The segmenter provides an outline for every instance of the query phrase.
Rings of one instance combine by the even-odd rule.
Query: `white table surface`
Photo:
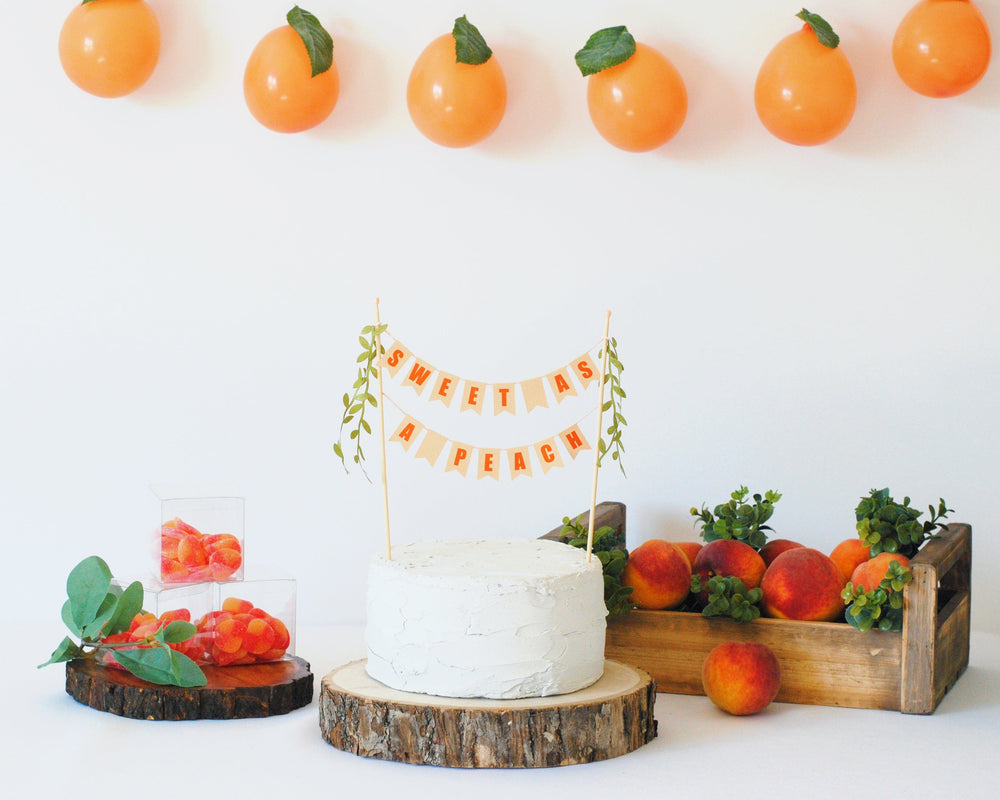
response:
[[[3,705],[0,785],[6,797],[106,798],[120,796],[193,800],[249,797],[410,798],[535,798],[612,797],[618,800],[744,798],[889,798],[959,800],[1000,797],[1000,636],[973,632],[970,666],[933,715],[919,716],[888,712],[775,703],[754,717],[731,717],[716,709],[706,698],[660,694],[657,699],[658,738],[627,756],[599,763],[537,770],[469,770],[414,766],[365,759],[331,748],[319,735],[317,702],[285,716],[254,720],[158,722],[124,719],[80,705],[65,694],[63,666],[35,669],[64,635],[54,625],[43,630],[18,631],[16,656],[5,659],[6,698]],[[299,628],[297,653],[312,664],[317,696],[322,676],[335,667],[364,655],[360,627]]]

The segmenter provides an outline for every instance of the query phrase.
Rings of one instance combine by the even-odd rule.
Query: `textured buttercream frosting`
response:
[[[378,555],[369,568],[366,637],[368,674],[383,684],[399,690],[451,697],[522,698],[574,692],[595,682],[604,671],[605,615],[602,566],[596,557],[588,563],[584,550],[549,540],[449,540],[417,543],[393,547],[391,560]]]

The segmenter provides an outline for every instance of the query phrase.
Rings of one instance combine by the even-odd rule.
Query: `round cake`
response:
[[[508,699],[570,693],[594,683],[604,673],[605,611],[602,567],[597,557],[588,562],[583,550],[550,540],[450,540],[416,543],[393,547],[391,560],[379,555],[371,564],[368,577],[366,641],[368,674],[387,686],[404,691],[451,697]]]

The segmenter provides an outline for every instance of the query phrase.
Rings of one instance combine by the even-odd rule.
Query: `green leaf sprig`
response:
[[[622,474],[626,475],[623,464],[624,447],[622,443],[622,429],[628,424],[621,412],[621,403],[627,396],[621,384],[621,373],[625,370],[617,352],[617,341],[612,336],[607,343],[608,368],[603,382],[608,385],[610,397],[603,402],[602,413],[611,412],[611,421],[606,430],[607,440],[603,435],[599,440],[598,467],[602,464],[604,457],[610,452],[612,460],[617,461]],[[598,354],[599,359],[604,357],[604,348]]]
[[[366,478],[371,480],[364,468],[365,456],[361,441],[363,433],[372,434],[370,423],[364,418],[368,407],[377,407],[378,401],[371,391],[371,380],[378,377],[376,362],[385,351],[378,344],[380,335],[386,331],[387,324],[376,325],[368,325],[362,328],[359,340],[362,349],[356,361],[358,365],[358,374],[353,386],[353,394],[345,393],[343,397],[344,411],[340,426],[338,441],[333,446],[334,451],[348,472],[344,450],[343,437],[345,426],[355,423],[349,430],[349,441],[353,441],[355,447],[352,459],[361,469]]]
[[[740,578],[733,576],[713,576],[703,584],[699,573],[693,573],[692,578],[691,594],[698,594],[706,590],[708,594],[707,601],[701,612],[706,617],[723,616],[740,622],[749,622],[762,616],[759,605],[762,597],[761,588],[748,589]]]
[[[629,598],[634,588],[621,585],[621,576],[628,560],[628,552],[625,548],[624,535],[619,533],[612,526],[602,526],[594,530],[592,554],[597,557],[602,565],[604,580],[604,597],[609,616],[622,616],[633,608]],[[588,527],[582,523],[583,515],[572,521],[568,516],[563,518],[562,538],[565,543],[578,548],[585,548],[588,540]]]
[[[489,60],[493,52],[478,29],[464,15],[455,20],[452,33],[456,44],[456,62],[475,66],[483,64]]]
[[[759,550],[767,543],[767,532],[773,530],[767,523],[773,515],[774,506],[781,498],[781,494],[770,489],[763,495],[753,494],[753,504],[746,502],[749,491],[744,485],[737,490],[731,493],[730,499],[727,503],[717,505],[712,512],[704,505],[700,511],[693,506],[690,510],[691,515],[699,519],[701,527],[701,536],[705,542],[709,542],[720,539],[733,539],[742,541]]]
[[[296,5],[286,15],[287,22],[300,37],[305,47],[310,60],[312,78],[329,70],[333,63],[333,54],[334,46],[332,38],[317,18],[309,12],[302,9]]]
[[[948,508],[944,500],[940,498],[938,508],[929,505],[930,519],[921,523],[918,518],[923,514],[910,506],[910,497],[904,497],[902,504],[895,503],[888,488],[878,490],[872,489],[869,496],[862,498],[856,509],[857,530],[862,543],[870,548],[872,558],[882,552],[897,553],[911,557],[915,554],[925,539],[934,536],[936,531],[947,526],[940,521],[954,510]]]
[[[906,584],[912,581],[912,573],[908,568],[901,566],[899,561],[891,561],[884,577],[875,589],[866,592],[863,586],[855,588],[851,582],[847,583],[841,595],[847,607],[845,614],[846,621],[862,632],[866,631],[877,625],[880,630],[901,631],[903,626],[903,590]]]
[[[583,48],[575,54],[575,61],[583,76],[588,76],[625,62],[635,54],[636,42],[625,26],[614,26],[597,31],[588,39]]]
[[[113,576],[106,562],[95,555],[80,562],[67,577],[67,599],[62,608],[61,616],[70,631],[80,639],[79,643],[66,636],[41,667],[76,659],[93,658],[99,653],[109,653],[114,660],[138,678],[152,683],[192,687],[203,686],[208,682],[203,672],[193,660],[168,646],[173,643],[184,642],[196,634],[196,628],[192,623],[179,620],[169,622],[144,640],[124,642],[105,642],[104,639],[128,630],[135,615],[142,612],[143,587],[137,580],[124,589],[113,583]]]
[[[816,35],[819,42],[824,46],[831,49],[835,49],[839,46],[840,39],[839,35],[835,32],[830,24],[822,17],[803,8],[796,16],[808,25]]]

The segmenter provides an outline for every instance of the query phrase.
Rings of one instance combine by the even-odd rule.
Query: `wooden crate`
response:
[[[861,633],[845,622],[808,622],[761,618],[748,624],[686,612],[636,610],[608,622],[606,657],[636,666],[652,674],[661,693],[702,694],[701,665],[714,645],[731,640],[761,642],[774,650],[782,668],[782,685],[777,700],[784,702],[894,710],[916,714],[931,714],[968,665],[971,597],[971,527],[966,524],[952,524],[936,538],[927,541],[910,563],[914,578],[904,591],[904,626],[901,632],[870,631]],[[603,503],[598,507],[597,522],[624,530],[625,510],[621,503]]]

